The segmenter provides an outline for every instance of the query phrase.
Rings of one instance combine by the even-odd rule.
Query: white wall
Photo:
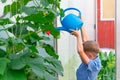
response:
[[[115,30],[116,34],[116,41],[115,39],[116,43],[116,80],[120,80],[120,0],[116,0],[116,32]]]
[[[61,31],[60,39],[58,39],[58,44],[57,49],[58,47],[58,53],[60,56],[60,60],[61,60],[64,67],[64,77],[59,77],[59,80],[76,80],[76,76],[75,72],[78,66],[81,62],[76,50],[76,42],[75,37],[71,35],[67,32],[63,31]],[[75,1],[71,0],[61,0],[61,6],[64,10],[66,8],[73,7],[78,8],[82,13],[82,18],[84,22],[84,26],[86,27],[87,34],[88,32],[89,39],[94,40],[95,38],[94,24],[95,22],[95,0],[73,0]],[[58,19],[58,26],[61,26],[59,19],[59,16]]]

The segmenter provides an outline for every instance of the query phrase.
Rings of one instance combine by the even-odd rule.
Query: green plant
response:
[[[60,33],[54,28],[55,24],[55,19],[59,14],[61,9],[59,4],[60,2],[60,0],[11,0],[13,1],[12,4],[4,6],[4,15],[1,19],[0,17],[0,28],[1,26],[0,32],[4,31],[7,35],[7,38],[4,37],[0,37],[0,80],[58,80],[57,75],[55,74],[62,75],[63,69],[61,63],[58,59],[59,57],[55,51],[53,47],[54,47],[47,42],[51,40],[51,38],[49,37],[58,38]],[[43,49],[46,51],[44,52],[38,51],[40,50],[38,49]],[[4,3],[7,1],[5,0],[0,0]],[[3,35],[1,35],[0,33],[1,36],[5,36]]]
[[[99,54],[101,61],[102,67],[98,75],[98,80],[115,80],[115,53],[112,51],[108,52],[110,53],[104,52],[100,52]]]

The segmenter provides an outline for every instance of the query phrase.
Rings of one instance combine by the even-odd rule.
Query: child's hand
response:
[[[72,35],[76,36],[77,37],[81,36],[80,35],[80,33],[77,29],[75,30],[70,30]]]

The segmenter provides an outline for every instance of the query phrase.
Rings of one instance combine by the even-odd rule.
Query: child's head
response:
[[[91,59],[93,59],[97,56],[99,52],[99,48],[98,44],[94,41],[87,41],[83,43],[84,52],[85,52],[87,56]]]

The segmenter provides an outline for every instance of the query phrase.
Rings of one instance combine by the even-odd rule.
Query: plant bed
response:
[[[115,80],[115,69],[116,71],[115,66],[115,55],[114,51],[110,51],[109,53],[105,52],[102,52],[102,50],[99,54],[101,61],[102,67],[98,75],[98,80]]]

